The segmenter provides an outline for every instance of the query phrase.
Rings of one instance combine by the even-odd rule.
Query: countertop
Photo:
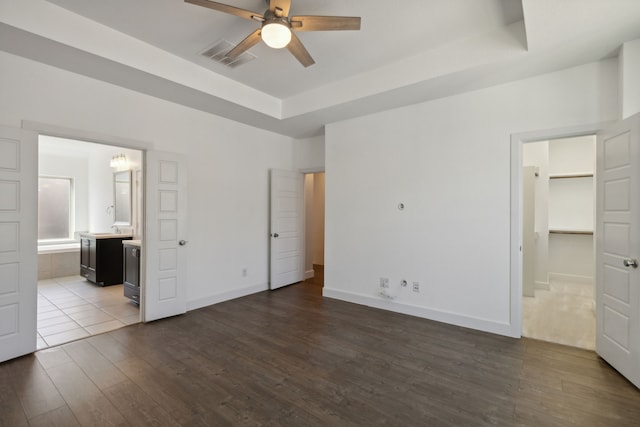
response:
[[[131,234],[127,234],[105,233],[81,233],[80,236],[82,238],[105,239],[120,238],[131,238],[132,236]]]

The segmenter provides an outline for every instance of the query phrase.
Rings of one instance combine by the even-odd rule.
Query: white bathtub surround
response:
[[[71,276],[79,274],[80,264],[80,247],[78,241],[73,243],[50,245],[44,245],[38,246],[38,280],[52,279],[53,278]]]

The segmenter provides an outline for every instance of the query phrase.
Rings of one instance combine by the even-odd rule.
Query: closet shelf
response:
[[[589,230],[567,229],[549,229],[549,234],[563,234],[584,235],[594,235],[593,230]]]
[[[551,174],[549,175],[549,179],[559,179],[576,178],[580,178],[593,177],[594,176],[593,172],[583,172],[579,173],[575,173],[557,174]]]

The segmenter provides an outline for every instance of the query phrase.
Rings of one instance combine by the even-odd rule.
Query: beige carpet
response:
[[[523,297],[523,336],[587,349],[595,349],[594,285],[564,281],[555,281],[550,284],[550,290],[535,290],[535,297]]]

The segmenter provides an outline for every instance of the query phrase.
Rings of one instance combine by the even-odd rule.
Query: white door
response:
[[[154,151],[147,151],[146,156],[146,215],[143,254],[146,259],[146,272],[143,291],[143,321],[147,322],[175,315],[186,313],[186,264],[187,260],[186,235],[187,184],[186,163],[184,156],[178,154]]]
[[[37,134],[17,129],[0,127],[0,362],[36,351],[37,283],[37,167]]]
[[[596,316],[596,352],[635,385],[640,387],[640,273],[636,260],[640,258],[640,186],[639,178],[640,156],[640,115],[635,115],[598,134],[597,142],[596,193]]]
[[[303,220],[304,210],[303,200],[304,192],[304,175],[298,172],[279,170],[271,170],[270,213],[270,289],[276,289],[303,280],[304,275],[303,266],[303,252],[304,224]]]

